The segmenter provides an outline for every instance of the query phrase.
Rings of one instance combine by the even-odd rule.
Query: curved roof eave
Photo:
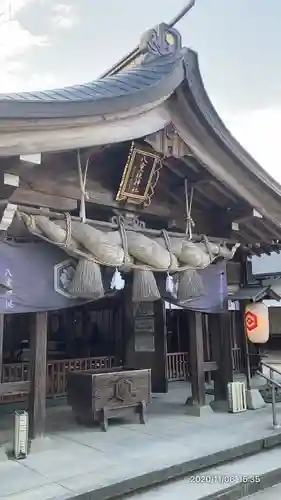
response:
[[[171,119],[182,138],[206,168],[220,181],[245,200],[265,217],[281,229],[281,187],[243,148],[227,129],[216,112],[205,90],[199,68],[197,54],[190,49],[185,57],[186,67],[186,78],[182,84],[165,104],[168,109]]]
[[[220,140],[221,140],[229,151],[263,183],[275,191],[281,197],[281,185],[263,169],[258,163],[242,146],[234,137],[222,121],[212,103],[206,91],[200,70],[198,56],[196,52],[189,49],[186,58],[187,70],[186,77],[188,85],[197,106],[204,118]]]
[[[56,119],[50,120],[46,119],[36,120],[0,120],[0,156],[9,156],[67,150],[78,148],[90,147],[127,141],[150,134],[162,129],[170,123],[170,116],[163,102],[132,109],[127,113],[112,115],[106,117],[89,117],[81,119],[66,119],[62,120]]]
[[[128,111],[132,108],[141,107],[168,97],[183,81],[185,73],[182,55],[178,53],[172,53],[167,55],[150,58],[138,66],[118,74],[103,78],[87,84],[58,89],[16,94],[0,94],[0,120],[11,119],[25,120],[30,119],[57,119],[101,116],[111,114],[111,115]]]

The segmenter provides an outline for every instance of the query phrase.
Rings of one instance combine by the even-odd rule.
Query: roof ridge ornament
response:
[[[181,35],[176,29],[164,23],[162,23],[153,28],[148,30],[142,35],[139,46],[139,49],[142,54],[153,56],[155,57],[168,55],[177,53],[182,47]]]
[[[184,7],[170,23],[160,23],[155,27],[146,31],[141,37],[138,49],[141,54],[148,54],[152,56],[162,56],[177,53],[182,47],[182,39],[180,33],[174,27],[195,5],[196,0],[190,0],[188,4]]]
[[[168,24],[164,23],[160,23],[157,28],[148,30],[141,38],[140,45],[135,48],[108,70],[99,77],[103,78],[115,75],[120,72],[138,64],[138,61],[148,53],[153,56],[158,55],[163,55],[163,48],[164,50],[164,54],[175,53],[181,46],[181,37],[178,31],[173,28],[194,6],[197,0],[190,0],[188,3]],[[164,41],[163,39],[163,32],[166,31],[166,36]],[[175,45],[171,44],[172,38],[176,41]],[[161,38],[156,34],[161,32]]]

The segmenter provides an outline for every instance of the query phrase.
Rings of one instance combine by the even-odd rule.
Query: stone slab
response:
[[[0,499],[5,498],[10,495],[16,494],[20,494],[25,491],[45,485],[51,482],[48,479],[37,472],[23,466],[22,462],[9,461],[1,463],[0,468]]]
[[[205,469],[209,466],[213,466],[212,472],[213,477],[234,475],[233,468],[234,464],[226,464],[220,467],[217,466],[226,460],[230,460],[243,457],[247,454],[256,453],[264,449],[262,439],[258,441],[235,447],[229,450],[225,450],[192,460],[176,464],[172,466],[155,469],[149,472],[143,473],[139,464],[132,465],[128,468],[124,469],[121,476],[117,469],[104,471],[102,475],[95,477],[89,474],[62,481],[62,485],[73,492],[78,500],[87,500],[91,498],[95,500],[105,500],[118,497],[122,497],[131,493],[146,488],[148,488],[195,473],[193,477],[200,477],[202,470],[202,477],[212,474]],[[203,484],[204,491],[210,493],[210,485],[216,494],[225,487],[225,482],[228,486],[227,480],[223,483],[215,480],[211,482],[206,481],[198,482],[187,479],[181,479],[186,482],[186,486],[191,484],[191,494],[194,490],[198,491],[198,485]],[[239,472],[238,470],[235,474],[240,477],[244,476],[248,472]],[[278,447],[278,456],[281,461],[281,451]],[[278,462],[278,473],[280,478],[280,470]],[[194,498],[188,495],[189,500]],[[247,459],[252,461],[252,456]],[[209,499],[218,498],[215,496]],[[187,493],[187,489],[183,490]]]
[[[280,500],[281,498],[281,484],[278,484],[271,487],[267,488],[252,495],[245,497],[245,500]]]
[[[239,498],[243,498],[250,493],[256,493],[256,495],[248,497],[248,500],[256,500],[257,491],[268,486],[280,479],[281,471],[280,465],[281,461],[281,449],[277,448],[251,457],[243,458],[234,462],[204,470],[204,471],[152,489],[138,493],[133,496],[128,496],[128,500],[176,500],[180,498],[188,498],[188,500],[214,500],[218,498],[221,500],[236,500]],[[271,496],[261,496],[262,499],[270,500]],[[279,485],[276,490],[280,494],[281,490]],[[273,490],[266,489],[267,494]],[[83,498],[82,495],[79,500]]]
[[[7,500],[55,500],[53,499],[60,500],[67,499],[71,493],[61,486],[57,484],[51,484],[43,486],[37,488],[31,489],[7,496],[3,497],[0,497],[2,499]]]

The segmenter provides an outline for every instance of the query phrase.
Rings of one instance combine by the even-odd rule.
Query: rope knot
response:
[[[169,235],[167,231],[163,229],[162,232],[163,237],[167,250],[168,250],[170,259],[170,263],[168,269],[168,273],[171,268],[173,264],[173,254],[171,246],[171,243]]]
[[[128,248],[128,240],[124,222],[123,218],[120,216],[118,216],[117,219],[117,224],[118,224],[121,237],[122,245],[124,253],[124,260],[123,264],[125,267],[129,266],[130,262],[130,258]]]
[[[189,213],[185,218],[186,222],[190,224],[191,224],[192,227],[196,226],[195,225],[195,223],[191,215]]]
[[[65,240],[63,244],[64,247],[67,248],[70,246],[70,243],[72,231],[72,222],[70,213],[66,212],[65,214],[66,224],[66,235]]]
[[[188,191],[188,182],[186,178],[185,181],[184,185],[185,189],[185,195],[186,215],[186,236],[187,234],[189,240],[192,240],[192,229],[195,225],[195,223],[191,215],[193,198],[194,191],[194,187],[191,187],[190,193],[190,197]]]

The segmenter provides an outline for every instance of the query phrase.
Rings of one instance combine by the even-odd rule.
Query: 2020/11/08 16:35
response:
[[[260,483],[260,476],[256,475],[207,475],[201,474],[203,475],[192,475],[187,478],[189,482],[194,483],[215,483],[230,484],[242,482],[245,483]]]

